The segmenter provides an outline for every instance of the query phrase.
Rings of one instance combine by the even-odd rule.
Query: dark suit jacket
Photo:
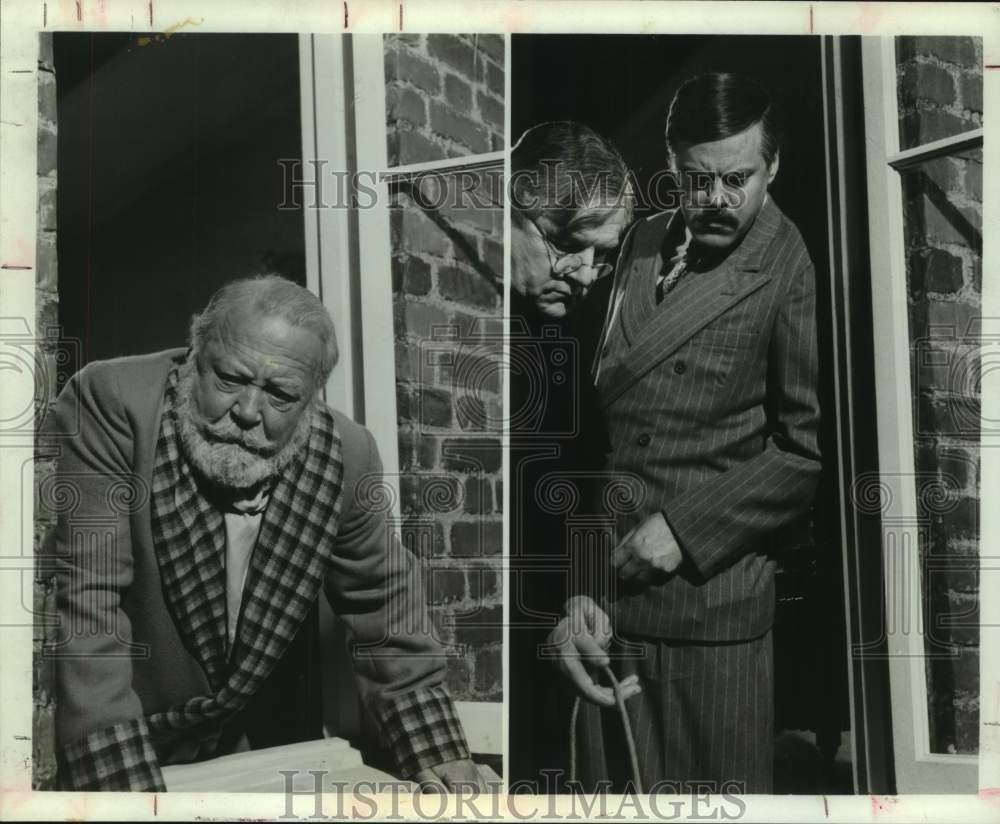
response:
[[[56,737],[69,783],[90,788],[151,789],[159,782],[157,765],[210,757],[226,720],[255,691],[261,672],[283,654],[321,586],[346,625],[353,647],[374,645],[373,655],[355,655],[355,672],[361,695],[392,742],[400,771],[409,774],[434,762],[468,755],[443,685],[444,657],[429,629],[419,567],[410,553],[388,539],[385,509],[367,504],[380,496],[358,485],[380,480],[381,465],[372,434],[337,411],[324,410],[326,429],[339,435],[339,509],[327,505],[337,490],[308,499],[308,478],[280,482],[265,513],[244,600],[244,613],[252,602],[251,581],[277,608],[258,601],[254,617],[244,621],[230,661],[225,659],[225,625],[219,535],[193,521],[167,542],[154,539],[150,500],[168,372],[185,354],[181,349],[90,364],[71,380],[46,423],[45,432],[61,449],[55,484],[43,497],[60,508],[58,526],[50,533],[42,563],[55,565],[61,642],[55,647],[57,690]],[[302,531],[290,531],[277,519],[301,518]],[[295,508],[276,507],[279,495],[288,498]]]
[[[821,472],[818,446],[817,355],[813,267],[798,230],[769,197],[741,244],[711,271],[689,272],[658,306],[655,299],[655,279],[663,264],[663,239],[677,228],[681,213],[660,213],[635,224],[622,246],[611,305],[622,295],[619,317],[604,337],[597,388],[612,444],[607,467],[613,473],[634,472],[644,480],[644,502],[638,510],[617,515],[619,538],[644,517],[657,510],[663,512],[682,549],[686,561],[666,583],[613,593],[613,616],[616,629],[654,638],[724,641],[753,638],[771,627],[774,609],[774,562],[767,557],[767,535],[808,510]]]

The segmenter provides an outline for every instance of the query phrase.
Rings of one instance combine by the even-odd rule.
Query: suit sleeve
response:
[[[132,434],[120,401],[113,372],[102,364],[93,364],[74,377],[61,393],[40,434],[42,440],[59,448],[55,474],[41,484],[40,503],[57,511],[57,523],[46,537],[40,566],[55,573],[58,626],[56,641],[45,652],[53,657],[56,682],[56,738],[60,786],[79,790],[165,790],[140,700],[132,687],[132,655],[137,653],[128,616],[121,607],[122,596],[134,579],[129,510],[122,502],[143,500],[146,485],[131,472]]]
[[[368,464],[354,489],[346,489],[334,563],[326,580],[326,594],[335,613],[347,624],[348,644],[361,697],[375,720],[385,745],[393,756],[400,775],[407,777],[445,762],[470,757],[464,733],[444,681],[445,661],[443,649],[433,638],[419,563],[388,525],[386,515],[372,491],[379,485],[382,468],[373,437],[366,431]]]
[[[753,458],[694,487],[670,503],[664,514],[684,553],[705,579],[710,578],[751,550],[757,540],[805,513],[813,499],[821,471],[818,443],[819,407],[817,395],[818,369],[815,311],[815,275],[811,262],[795,273],[787,294],[777,312],[768,349],[767,400],[768,434],[764,449]]]

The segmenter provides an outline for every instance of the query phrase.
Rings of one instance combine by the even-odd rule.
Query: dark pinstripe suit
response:
[[[644,509],[617,517],[619,537],[656,509],[664,513],[686,560],[664,584],[613,592],[608,606],[617,634],[633,638],[669,642],[657,661],[626,665],[661,671],[643,698],[632,702],[641,758],[667,772],[657,778],[747,780],[749,792],[769,789],[771,767],[761,768],[770,751],[770,629],[774,613],[774,562],[766,556],[768,535],[807,510],[819,477],[817,371],[813,267],[799,232],[769,197],[740,245],[716,269],[689,272],[659,306],[655,299],[655,280],[672,248],[663,242],[682,228],[680,213],[660,213],[636,224],[624,242],[598,361],[597,386],[611,441],[610,471],[636,473],[647,482]],[[675,703],[650,712],[650,704],[666,698],[648,693],[677,692]],[[683,724],[664,717],[683,714]]]

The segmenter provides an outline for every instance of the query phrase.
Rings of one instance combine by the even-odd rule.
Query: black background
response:
[[[302,210],[278,210],[283,197],[283,173],[277,159],[302,157],[297,35],[187,34],[144,36],[124,33],[55,33],[54,46],[58,101],[58,220],[59,312],[65,335],[82,341],[83,362],[185,345],[190,318],[224,282],[259,271],[266,260],[281,264],[285,275],[304,284],[304,231]]]

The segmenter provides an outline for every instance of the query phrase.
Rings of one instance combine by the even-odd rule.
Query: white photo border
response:
[[[229,0],[211,3],[175,0],[4,0],[0,29],[0,121],[0,324],[25,317],[34,326],[37,183],[37,67],[40,31],[361,33],[392,32],[751,34],[973,35],[983,38],[985,106],[991,114],[1000,109],[1000,6],[972,3],[906,3],[700,2],[565,0],[404,0],[283,0]],[[0,553],[0,623],[3,655],[0,679],[0,820],[80,819],[306,819],[314,813],[312,798],[294,798],[294,815],[289,818],[285,796],[266,794],[151,794],[32,792],[32,708],[31,533],[20,530],[18,515],[23,490],[33,479],[21,469],[34,453],[30,434],[23,440],[5,439],[0,450],[0,546],[12,549]],[[749,796],[739,818],[746,821],[994,821],[1000,813],[1000,580],[983,567],[981,579],[981,666],[980,793],[972,796]],[[494,808],[482,801],[475,809],[454,800],[415,806],[410,798],[373,797],[339,812],[367,819],[471,819]],[[582,817],[570,797],[506,796],[498,804],[503,817],[514,821]],[[678,821],[698,812],[696,798],[655,806],[610,795],[603,810],[612,818],[643,819],[653,813]],[[985,242],[982,299],[984,335],[1000,326],[1000,245]],[[0,421],[9,419],[19,400],[33,395],[32,374],[5,374],[0,392]],[[1000,372],[982,371],[982,420],[1000,420]],[[985,446],[982,451],[982,501],[1000,500],[1000,461]],[[1000,185],[985,188],[983,237],[1000,238]],[[981,546],[991,546],[1000,536],[1000,508],[984,506],[981,513]],[[1000,164],[1000,130],[987,130],[984,137],[984,165],[991,170]],[[332,801],[324,816],[334,820],[338,811]],[[504,490],[509,468],[505,449]]]

